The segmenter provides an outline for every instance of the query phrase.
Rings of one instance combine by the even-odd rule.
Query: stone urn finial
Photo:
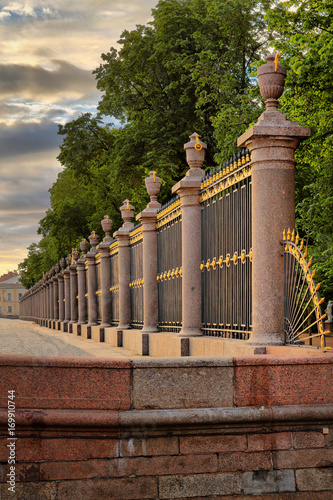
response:
[[[161,206],[159,202],[157,200],[157,196],[160,190],[161,183],[161,179],[160,178],[156,176],[156,172],[152,171],[149,173],[149,177],[145,178],[145,183],[147,191],[150,197],[150,201],[148,205],[147,204],[147,208],[160,208]]]
[[[57,263],[55,267],[55,274],[57,275],[60,271],[60,267],[58,263]]]
[[[99,241],[99,237],[94,230],[91,234],[89,237],[89,241],[92,248],[91,247],[91,251],[95,251]]]
[[[269,111],[276,111],[278,108],[278,98],[282,95],[284,88],[284,83],[286,75],[286,70],[284,66],[278,63],[279,53],[275,54],[277,55],[271,54],[266,57],[266,64],[259,67],[257,71],[260,93],[265,100],[266,110]]]
[[[77,248],[73,248],[72,251],[72,257],[73,263],[76,263],[79,258],[79,253]]]
[[[67,267],[68,266],[70,266],[72,261],[72,255],[70,254],[68,254],[65,260],[66,260]]]
[[[112,239],[110,235],[111,229],[112,231],[112,226],[113,222],[112,221],[109,217],[108,215],[105,215],[101,223],[102,228],[105,234],[105,236],[103,240],[104,242],[108,242],[112,241]]]
[[[88,250],[89,246],[89,244],[85,238],[83,238],[83,239],[80,243],[80,248],[83,255],[84,256],[85,256]]]
[[[64,258],[63,257],[60,261],[60,265],[62,270],[64,270],[66,266],[66,262]]]
[[[204,161],[205,155],[205,150],[207,149],[207,145],[199,140],[200,136],[195,132],[189,136],[190,140],[188,143],[184,144],[184,148],[186,152],[186,159],[190,169],[199,168],[201,169]]]
[[[124,221],[123,227],[124,229],[132,227],[132,223],[131,222],[134,216],[134,210],[135,206],[131,205],[130,201],[126,199],[123,204],[120,208],[122,218]]]

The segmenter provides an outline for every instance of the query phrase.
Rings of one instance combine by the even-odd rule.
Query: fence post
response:
[[[130,232],[134,225],[131,221],[134,215],[134,207],[130,204],[129,200],[125,200],[122,206],[120,207],[121,215],[124,221],[122,227],[114,233],[114,237],[118,240],[118,255],[119,277],[119,324],[117,328],[118,331],[129,329],[131,320],[130,295],[130,290],[129,286],[130,280],[130,249],[129,238]]]
[[[45,276],[45,291],[44,295],[45,313],[44,326],[46,327],[48,326],[48,322],[50,318],[49,296],[49,273],[46,273]]]
[[[65,307],[65,318],[63,324],[64,328],[64,332],[68,332],[68,324],[70,320],[71,316],[71,312],[70,293],[70,274],[69,267],[71,263],[71,256],[70,254],[65,258],[67,266],[63,273],[64,275],[64,285]]]
[[[71,308],[71,318],[69,323],[68,328],[69,333],[73,333],[73,323],[77,323],[78,313],[77,297],[78,293],[78,288],[77,267],[76,262],[79,256],[77,249],[72,249],[72,256],[71,265],[69,266],[70,276],[70,286]]]
[[[85,270],[86,256],[87,251],[89,247],[88,242],[84,238],[80,243],[80,248],[82,252],[82,256],[77,260],[78,289],[78,318],[77,335],[81,335],[81,326],[87,322],[87,314],[86,299],[85,295],[86,291],[86,274]]]
[[[149,177],[145,179],[146,189],[151,199],[146,208],[136,216],[136,219],[142,223],[143,246],[143,277],[144,285],[143,292],[144,296],[143,300],[144,306],[144,322],[142,330],[143,333],[152,333],[158,331],[158,294],[157,271],[157,230],[156,226],[157,216],[157,212],[161,205],[157,200],[157,196],[160,190],[161,183],[161,179],[156,176],[156,172],[149,172]]]
[[[61,330],[61,323],[63,323],[64,319],[64,278],[65,260],[63,257],[60,261],[60,264],[61,270],[58,276],[58,284],[59,306],[59,319],[58,323],[57,330]]]
[[[99,237],[94,230],[89,237],[89,240],[91,247],[90,251],[86,254],[86,258],[88,263],[88,317],[87,334],[87,338],[91,338],[91,326],[97,325],[97,320],[98,316],[96,296],[96,276],[95,261],[95,257],[98,252],[96,248],[99,241]]]
[[[59,306],[58,299],[59,295],[58,284],[58,280],[59,268],[58,263],[55,268],[55,274],[53,278],[53,282],[54,284],[53,288],[54,314],[54,318],[52,327],[55,329],[58,321],[59,315]]]
[[[172,193],[176,193],[180,196],[182,213],[182,327],[178,336],[182,337],[197,336],[202,335],[201,327],[202,323],[201,312],[201,272],[200,268],[201,260],[201,216],[200,197],[201,181],[205,173],[202,169],[205,154],[206,144],[199,141],[199,135],[195,133],[190,136],[190,141],[183,146],[186,151],[187,161],[190,168],[187,172],[185,177],[178,182],[172,189]]]
[[[267,62],[257,70],[261,95],[266,99],[266,110],[259,118],[258,122],[238,139],[238,146],[248,148],[251,152],[252,180],[252,237],[253,259],[252,270],[253,332],[248,342],[257,345],[278,345],[283,343],[284,321],[284,287],[283,254],[281,244],[283,229],[294,228],[295,218],[295,186],[294,173],[295,159],[294,152],[300,141],[310,135],[310,128],[301,127],[295,122],[287,120],[285,114],[277,110],[278,98],[282,95],[286,70],[272,54],[266,57]]]
[[[53,323],[54,319],[54,283],[53,278],[55,273],[55,269],[56,268],[52,267],[49,272],[50,277],[49,282],[50,283],[49,290],[49,298],[48,296],[50,311],[48,326],[50,328],[52,328]]]
[[[101,313],[102,316],[101,321],[101,328],[109,327],[111,324],[111,293],[110,291],[111,283],[110,264],[111,266],[110,255],[110,244],[112,241],[110,234],[112,227],[112,221],[107,214],[101,222],[102,229],[105,233],[105,237],[99,246],[99,250],[101,255]]]

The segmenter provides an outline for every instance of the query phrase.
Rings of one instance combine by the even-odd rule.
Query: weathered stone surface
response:
[[[109,477],[109,459],[99,460],[78,460],[72,461],[68,460],[64,461],[58,461],[42,462],[40,465],[40,479],[44,481],[49,480],[84,479]]]
[[[160,499],[186,498],[193,497],[206,497],[209,495],[227,495],[241,493],[242,489],[242,483],[241,476],[236,473],[226,473],[224,474],[200,474],[185,476],[165,476],[159,478],[159,485]]]
[[[270,471],[265,471],[261,470],[256,472],[243,472],[244,490],[244,494],[260,495],[264,493],[291,492],[296,491],[295,475],[293,470],[288,470],[278,471],[274,470]]]
[[[220,435],[216,435],[180,437],[180,452],[183,454],[207,453],[218,452],[223,452],[242,451],[246,450],[246,435]]]
[[[218,463],[216,454],[206,454],[202,455],[180,456],[131,457],[110,460],[109,468],[109,477],[134,476],[161,476],[167,474],[185,474],[208,473],[213,473],[218,471]]]
[[[195,408],[233,406],[233,373],[232,358],[208,358],[204,359],[196,358],[184,358],[177,360],[148,360],[144,362],[140,360],[133,360],[133,404],[135,409],[172,408]]]
[[[301,449],[303,450],[273,451],[272,456],[274,467],[278,469],[301,468],[327,467],[333,463],[333,449]]]
[[[65,481],[58,484],[58,499],[65,500],[93,500],[135,500],[154,499],[158,498],[157,479],[153,477],[141,477],[137,478],[125,478],[103,479],[75,481]]]
[[[320,469],[319,468],[305,469],[301,469],[296,471],[296,477],[297,489],[301,491],[333,491],[333,467],[329,467]]]
[[[272,466],[271,461],[271,457],[270,452],[267,451],[263,452],[247,452],[225,453],[219,453],[219,470],[223,472],[244,471],[270,470]]]
[[[252,451],[270,450],[289,449],[292,447],[292,437],[290,432],[272,432],[274,433],[258,434],[248,434],[248,449]]]
[[[1,497],[0,495],[1,500],[56,500],[57,496],[56,490],[57,486],[55,482],[42,483],[38,482],[31,483],[16,483],[15,489],[15,493],[8,490],[8,485],[5,484],[1,485]],[[69,500],[72,497],[68,497]]]
[[[120,445],[120,457],[145,456],[175,455],[179,455],[178,437],[174,436],[169,437],[143,438],[138,438],[122,439]]]
[[[323,448],[325,445],[325,437],[322,432],[293,432],[293,446],[295,449],[312,448]]]

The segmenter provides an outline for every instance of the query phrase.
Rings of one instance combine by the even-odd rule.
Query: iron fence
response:
[[[157,216],[157,256],[158,274],[157,278],[158,282],[158,306],[159,328],[162,331],[179,331],[182,325],[182,312],[181,308],[182,284],[182,216],[179,197],[178,195],[160,209]]]
[[[130,292],[131,314],[131,327],[134,328],[139,329],[143,327],[143,286],[144,286],[143,279],[143,247],[142,228],[142,224],[140,223],[131,231],[130,236]]]
[[[240,339],[248,339],[252,328],[251,312],[252,304],[251,282],[252,276],[252,232],[251,223],[252,219],[251,208],[251,171],[250,160],[248,151],[244,151],[206,176],[203,181],[201,193],[202,223],[202,261],[201,265],[202,275],[202,330],[204,335]]]
[[[110,281],[111,303],[111,324],[116,326],[119,322],[119,278],[118,255],[118,243],[115,239],[110,246]]]

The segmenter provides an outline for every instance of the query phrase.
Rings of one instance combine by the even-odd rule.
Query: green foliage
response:
[[[261,58],[269,37],[265,28],[264,13],[269,1],[245,0],[160,0],[153,12],[153,21],[146,26],[137,26],[135,30],[123,32],[119,41],[120,49],[111,48],[107,54],[102,54],[102,64],[95,71],[98,89],[104,92],[99,104],[99,116],[93,117],[87,113],[58,129],[63,139],[58,158],[64,168],[51,189],[51,208],[40,222],[39,232],[42,236],[40,243],[29,250],[28,258],[22,263],[23,279],[33,283],[41,274],[36,271],[39,265],[44,269],[47,262],[53,265],[93,230],[101,235],[100,222],[106,213],[112,218],[114,231],[121,225],[119,208],[126,197],[134,204],[137,212],[143,209],[148,200],[143,181],[153,169],[163,179],[159,200],[163,203],[169,199],[172,185],[185,175],[187,167],[183,145],[195,130],[209,146],[205,166],[212,168],[217,163],[234,153],[236,149],[236,139],[260,113],[261,105],[256,84],[251,78],[251,65]],[[119,129],[105,124],[108,118],[121,120],[122,125]]]
[[[268,15],[269,26],[273,33],[274,45],[282,54],[281,60],[288,70],[285,91],[281,100],[283,111],[287,113],[288,118],[296,121],[301,125],[311,127],[311,137],[300,145],[297,151],[296,182],[297,224],[302,236],[306,237],[317,268],[319,280],[323,282],[323,292],[327,299],[333,299],[333,132],[333,14],[333,4],[324,0],[291,0],[277,5]]]

